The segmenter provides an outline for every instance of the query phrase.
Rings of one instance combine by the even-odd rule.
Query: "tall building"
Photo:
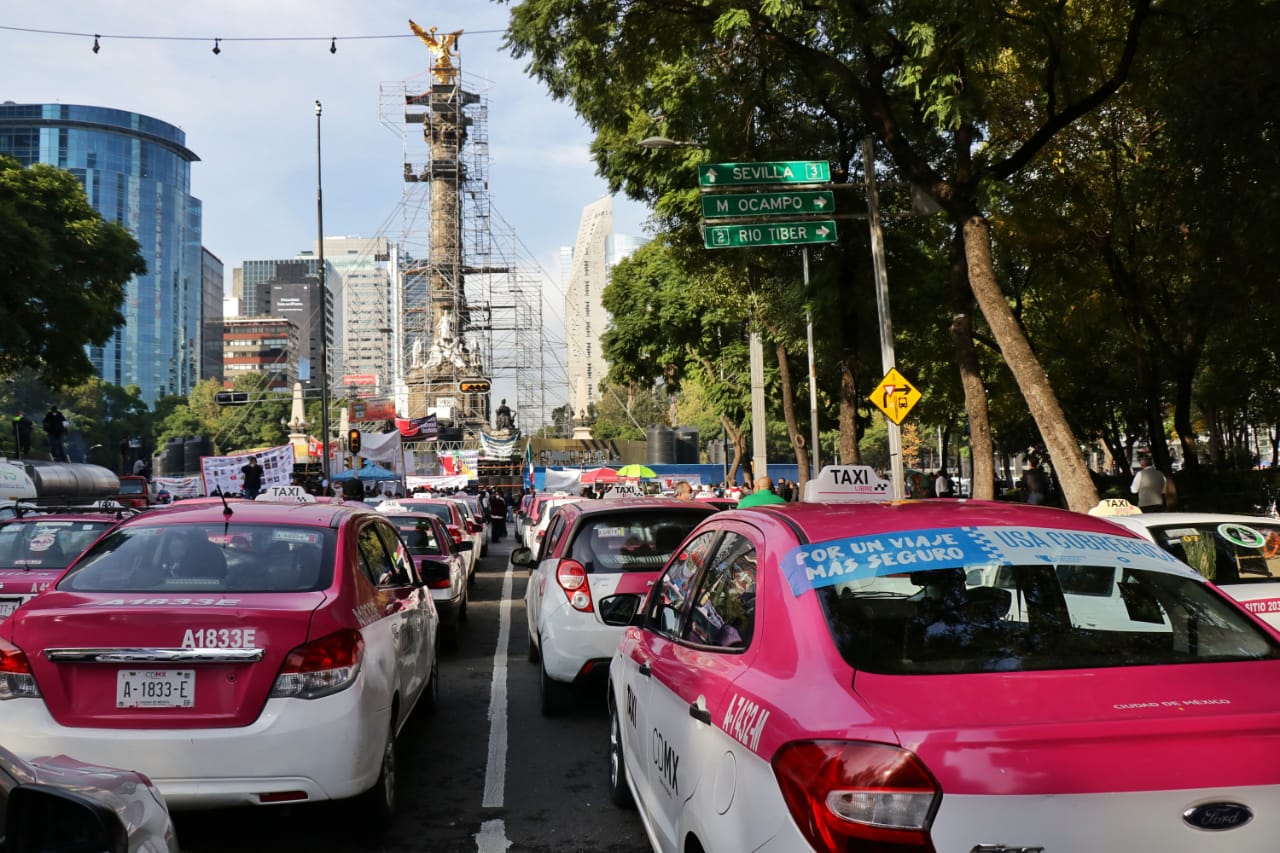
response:
[[[283,317],[261,317],[227,318],[222,325],[221,344],[223,348],[225,385],[231,387],[237,377],[250,373],[259,373],[265,376],[268,388],[277,390],[290,388],[297,377],[298,329],[290,319]]]
[[[297,342],[299,350],[294,356],[297,365],[299,381],[311,387],[319,388],[321,362],[326,344],[330,379],[336,375],[335,365],[339,363],[334,349],[336,328],[335,309],[341,299],[341,278],[326,257],[325,266],[325,305],[321,308],[318,258],[308,251],[290,259],[245,260],[233,272],[233,296],[240,299],[240,316],[247,318],[258,317],[288,317],[298,329]]]
[[[404,332],[400,298],[396,248],[387,238],[325,237],[323,246],[326,265],[332,268],[341,281],[341,306],[336,359],[331,356],[332,372],[338,385],[343,384],[343,376],[376,376],[376,386],[381,393],[389,395],[400,378],[400,358],[393,358],[391,354],[401,352]]]
[[[202,204],[190,194],[190,165],[199,159],[185,144],[185,132],[163,121],[134,112],[101,107],[65,104],[18,104],[0,103],[0,153],[13,157],[25,166],[41,162],[69,170],[82,182],[90,203],[108,220],[122,225],[139,241],[148,272],[127,282],[122,312],[126,320],[105,345],[87,348],[97,376],[118,386],[137,385],[148,404],[170,394],[185,395],[198,380],[203,369],[204,282],[201,250]]]
[[[569,260],[564,311],[566,347],[566,371],[573,414],[577,416],[580,409],[598,400],[599,385],[608,370],[599,341],[610,320],[602,302],[602,293],[609,280],[609,270],[646,241],[631,236],[614,234],[612,230],[612,198],[606,196],[586,206],[583,210],[575,245]],[[577,397],[585,387],[585,400]]]
[[[196,346],[200,356],[198,378],[202,380],[213,378],[221,380],[223,375],[222,328],[223,315],[224,269],[222,261],[207,249],[202,249],[202,298],[201,331]]]

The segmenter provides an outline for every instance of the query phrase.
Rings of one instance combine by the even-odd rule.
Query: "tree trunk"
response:
[[[861,458],[857,435],[857,415],[860,402],[858,397],[856,380],[857,356],[852,352],[847,352],[841,362],[840,407],[839,416],[839,452],[838,465],[861,465]]]
[[[782,393],[782,403],[783,413],[789,436],[793,446],[798,466],[798,484],[802,490],[809,477],[809,458],[805,438],[798,428],[794,406],[794,397],[786,347],[779,342],[776,346],[776,355],[778,360]]]
[[[953,317],[950,332],[962,385],[969,424],[969,441],[972,466],[969,496],[978,499],[994,500],[994,443],[990,424],[988,401],[977,355],[973,343],[972,328],[973,292],[970,286],[964,248],[964,235],[958,228],[953,237],[950,256],[950,275],[952,290]]]
[[[1017,383],[1053,462],[1057,478],[1070,509],[1083,512],[1097,505],[1099,498],[1079,446],[1045,372],[1031,348],[1009,305],[996,277],[992,258],[989,222],[984,216],[972,214],[964,222],[963,231],[970,286],[1008,366]]]
[[[733,447],[733,458],[726,483],[726,487],[736,481],[738,472],[746,455],[746,441],[742,430],[722,415],[721,423]]]

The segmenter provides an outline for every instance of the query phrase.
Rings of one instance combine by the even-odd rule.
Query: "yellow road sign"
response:
[[[920,392],[894,368],[891,368],[868,399],[875,405],[893,422],[900,425],[902,421],[922,396]]]

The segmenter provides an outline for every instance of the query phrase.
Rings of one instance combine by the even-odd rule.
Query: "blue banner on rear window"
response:
[[[871,535],[798,546],[783,556],[781,566],[795,595],[844,582],[895,574],[960,567],[1049,564],[1054,565],[1109,565],[1177,572],[1195,576],[1194,571],[1148,540],[1099,533],[1048,528],[984,526],[917,530]]]

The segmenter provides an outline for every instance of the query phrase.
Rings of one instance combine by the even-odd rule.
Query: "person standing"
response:
[[[1034,459],[1027,463],[1023,478],[1023,483],[1026,494],[1026,500],[1028,504],[1040,505],[1046,503],[1049,487],[1048,480],[1043,470]]]
[[[489,517],[493,526],[492,533],[494,542],[501,542],[506,536],[506,503],[500,491],[494,488],[489,497]]]
[[[1164,497],[1166,481],[1165,475],[1152,465],[1151,457],[1142,457],[1140,464],[1140,468],[1132,481],[1130,491],[1137,495],[1138,505],[1142,512],[1161,512],[1164,508]]]
[[[52,459],[56,461],[67,462],[63,439],[66,431],[67,423],[65,418],[55,404],[50,407],[42,422],[42,426],[48,437]]]
[[[945,469],[939,469],[936,474],[934,487],[936,497],[943,498],[948,498],[953,497],[953,492],[951,480],[948,476]]]
[[[15,446],[17,458],[22,459],[29,455],[33,428],[33,422],[25,416],[25,411],[20,409],[13,419],[13,427],[15,439]]]
[[[771,478],[767,476],[761,476],[754,481],[754,490],[739,501],[738,508],[787,503],[784,499],[772,491],[773,483]]]
[[[250,456],[247,464],[241,467],[242,479],[242,489],[246,498],[255,499],[261,493],[262,487],[263,469],[256,456]]]

